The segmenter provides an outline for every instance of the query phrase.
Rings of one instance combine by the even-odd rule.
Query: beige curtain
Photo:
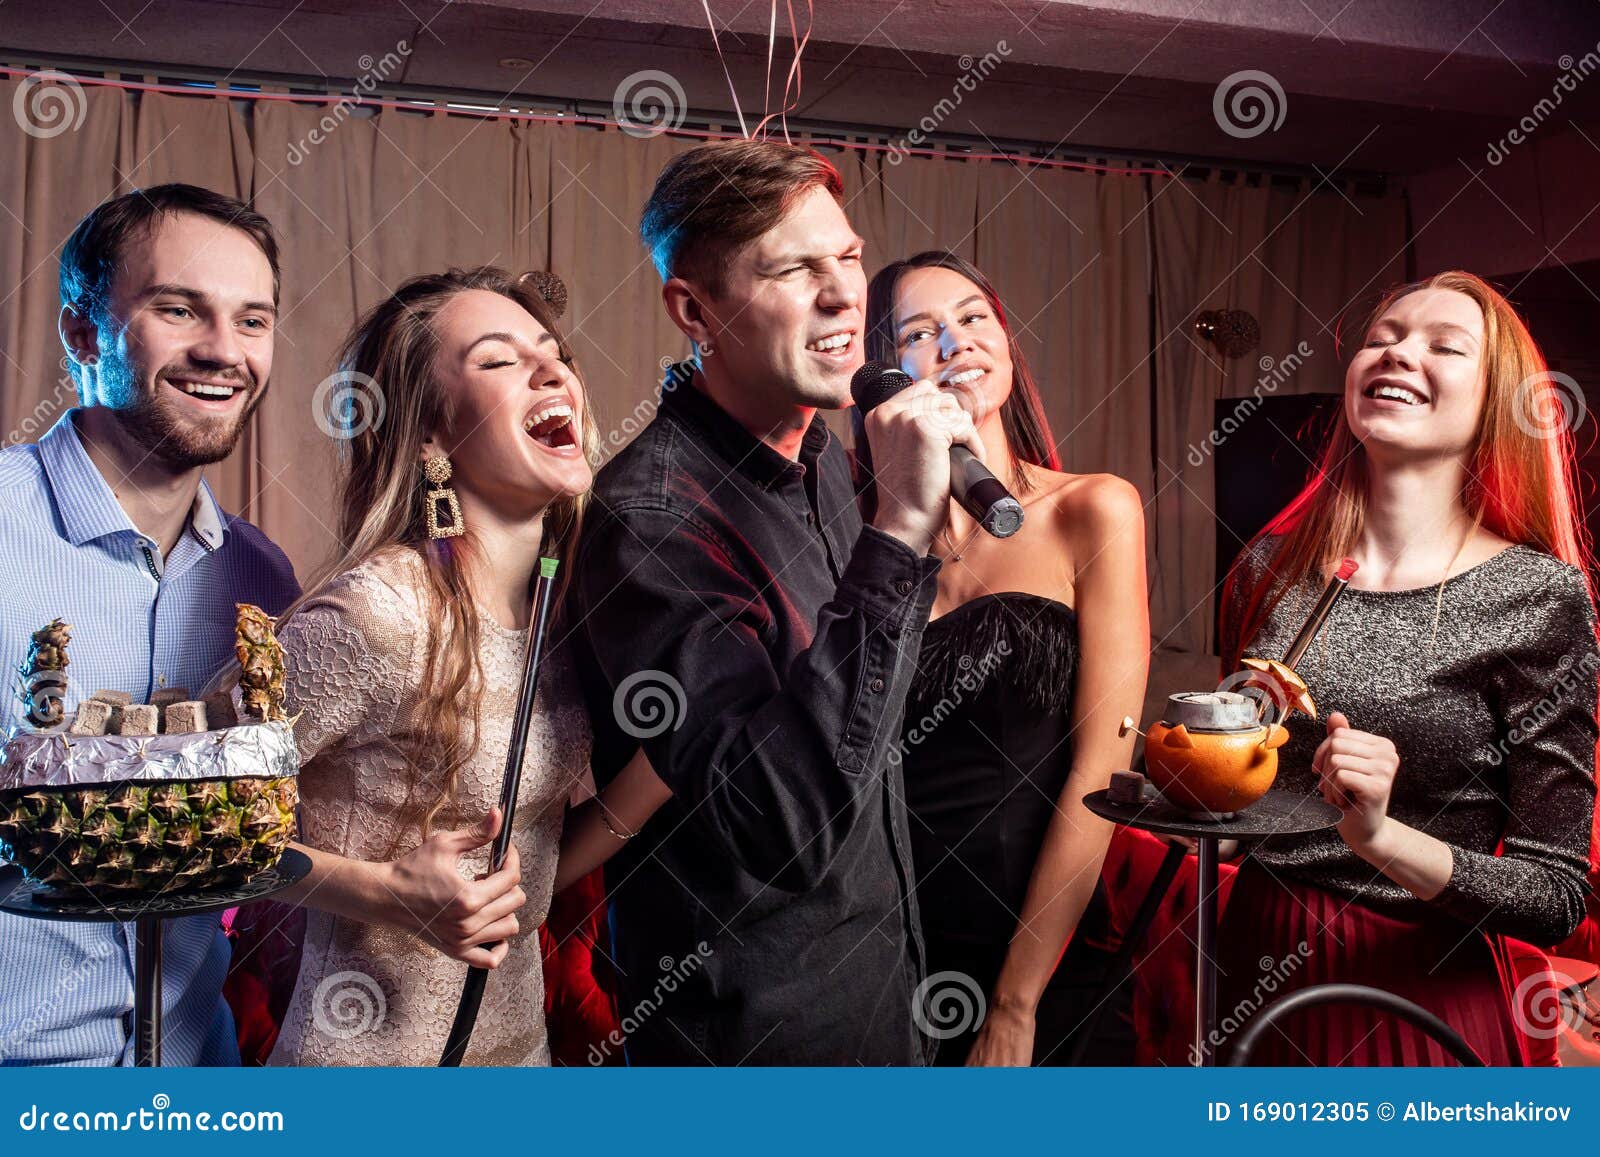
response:
[[[78,127],[46,138],[0,116],[0,386],[0,422],[12,441],[35,439],[74,399],[61,385],[56,286],[58,249],[76,221],[99,200],[138,185],[183,179],[247,198],[277,226],[283,246],[283,301],[272,388],[239,451],[208,474],[228,507],[254,520],[289,553],[304,580],[331,557],[336,443],[317,422],[312,399],[331,373],[338,343],[359,314],[415,273],[483,263],[554,270],[569,286],[568,326],[609,455],[652,415],[662,365],[689,348],[660,307],[659,283],[637,236],[637,216],[660,165],[693,140],[633,137],[623,131],[387,110],[372,118],[332,105],[143,94],[85,87]],[[995,279],[1037,378],[1066,470],[1123,475],[1145,494],[1157,636],[1197,651],[1210,646],[1207,619],[1214,556],[1210,464],[1190,469],[1183,450],[1209,430],[1214,397],[1250,391],[1253,363],[1218,368],[1184,326],[1201,307],[1248,308],[1263,320],[1262,354],[1290,350],[1301,335],[1332,365],[1332,338],[1323,330],[1345,297],[1398,269],[1404,219],[1399,202],[1360,201],[1357,209],[1338,197],[1014,166],[1005,162],[910,158],[892,165],[884,154],[827,148],[846,180],[847,213],[868,244],[868,271],[928,247],[950,248],[974,260]],[[9,109],[17,84],[3,83],[0,98]]]
[[[691,345],[662,308],[660,282],[638,235],[639,213],[663,164],[673,155],[690,149],[697,142],[663,136],[637,138],[614,128],[577,130],[543,125],[534,159],[549,172],[547,224],[552,270],[565,279],[571,301],[565,321],[580,360],[601,435],[602,450],[608,456],[620,449],[653,413],[664,364],[687,357]]]
[[[517,165],[519,135],[508,122],[395,112],[370,119],[348,118],[327,133],[318,129],[329,108],[267,101],[255,108],[253,204],[276,225],[283,243],[284,282],[272,395],[258,416],[262,482],[251,514],[296,562],[303,578],[329,558],[334,538],[333,488],[338,444],[317,421],[316,390],[331,373],[337,346],[355,318],[413,273],[495,262],[516,269],[545,261],[544,237],[513,210],[532,201],[527,169]],[[381,405],[381,382],[376,398],[362,398],[362,405]]]
[[[56,122],[46,116],[51,105],[45,102],[37,121],[12,116],[21,82],[10,80],[0,83],[0,185],[0,373],[0,427],[5,433],[5,445],[36,440],[76,399],[65,369],[58,331],[59,299],[57,285],[59,250],[80,217],[96,204],[123,189],[123,175],[133,163],[134,113],[122,92],[105,89],[60,89],[62,123],[78,125],[47,137],[24,130],[31,124],[39,134],[51,131]],[[24,101],[56,101],[37,90],[21,94]]]
[[[1151,207],[1155,249],[1156,497],[1149,526],[1156,565],[1152,573],[1152,630],[1158,645],[1189,652],[1215,652],[1216,534],[1213,435],[1217,399],[1340,390],[1344,367],[1334,341],[1341,314],[1403,276],[1406,239],[1404,202],[1398,198],[1353,200],[1339,190],[1170,181],[1158,186]],[[1193,332],[1197,313],[1212,309],[1246,310],[1260,320],[1260,346],[1240,358],[1225,359]],[[1316,447],[1302,447],[1308,467]],[[1231,554],[1244,544],[1230,541],[1223,548]]]
[[[1011,323],[1039,383],[1064,470],[1071,472],[1110,472],[1133,482],[1148,500],[1152,492],[1150,426],[1148,234],[1145,221],[1146,191],[1141,179],[1057,170],[1024,171],[1010,165],[989,165],[980,186],[976,263],[997,281],[1006,302]]]

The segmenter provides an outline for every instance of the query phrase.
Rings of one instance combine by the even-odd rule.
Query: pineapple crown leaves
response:
[[[235,605],[237,612],[235,653],[241,668],[239,682],[243,707],[268,721],[284,720],[284,672],[283,651],[274,634],[274,620],[259,607],[244,602]]]
[[[20,694],[27,722],[37,727],[48,727],[60,722],[64,713],[62,704],[68,684],[65,671],[70,661],[67,648],[71,638],[71,626],[58,617],[31,634],[29,648],[24,664],[17,669],[22,682]]]
[[[29,662],[34,663],[36,656],[43,656],[47,661],[34,669],[63,669],[69,662],[66,649],[71,639],[71,626],[58,617],[45,626],[33,632],[30,638]],[[56,659],[60,662],[48,661]]]

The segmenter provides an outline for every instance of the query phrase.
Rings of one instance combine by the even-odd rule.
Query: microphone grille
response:
[[[863,415],[869,413],[878,405],[911,384],[912,379],[901,371],[889,367],[878,361],[867,361],[853,375],[851,387],[852,398]]]

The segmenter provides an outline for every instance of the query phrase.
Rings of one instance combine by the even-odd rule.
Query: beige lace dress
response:
[[[415,812],[407,796],[408,762],[393,738],[411,727],[423,674],[427,628],[421,559],[411,551],[393,551],[343,574],[288,621],[279,634],[286,650],[288,711],[302,713],[295,728],[300,750],[301,839],[312,847],[371,862],[389,859],[420,844],[420,828],[402,818]],[[468,969],[411,934],[310,909],[296,988],[269,1063],[276,1065],[437,1065]],[[544,987],[537,929],[548,915],[566,798],[589,765],[591,733],[569,658],[562,651],[547,651],[529,736],[513,838],[520,855],[527,906],[519,912],[520,931],[502,965],[490,973],[466,1065],[540,1065],[550,1063],[544,1020]],[[498,802],[527,633],[503,629],[485,614],[480,655],[487,688],[481,711],[481,742],[458,780],[461,826],[476,821]],[[462,875],[469,879],[487,870],[488,848],[462,857]],[[441,786],[432,777],[419,782],[419,798],[431,801]]]

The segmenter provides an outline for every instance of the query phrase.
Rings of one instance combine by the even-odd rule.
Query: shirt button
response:
[[[807,525],[815,526],[817,520],[815,513],[811,511],[807,511],[806,516]]]
[[[907,595],[913,590],[913,584],[911,580],[907,579],[897,580],[896,587],[897,592],[902,595]]]
[[[870,689],[875,693],[880,693],[884,691],[886,685],[884,679],[880,677],[873,679],[870,685]]]

